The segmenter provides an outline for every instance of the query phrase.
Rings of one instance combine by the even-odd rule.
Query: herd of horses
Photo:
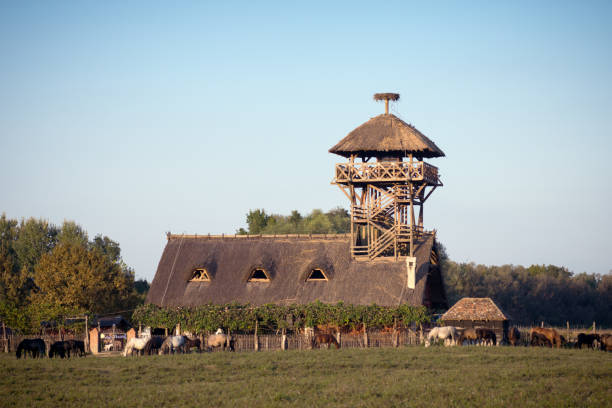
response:
[[[135,352],[139,355],[186,353],[194,349],[201,351],[203,345],[200,339],[179,335],[163,337],[146,334],[142,337],[130,338],[127,343],[122,354],[126,357]],[[445,326],[432,328],[425,340],[425,348],[441,340],[445,346],[466,345],[475,345],[492,346],[498,344],[497,337],[494,331],[486,328],[459,328],[452,326]],[[16,358],[27,357],[35,358],[50,357],[70,358],[72,356],[85,356],[85,346],[83,341],[73,340],[59,341],[52,343],[47,353],[45,342],[42,338],[24,340],[19,343],[16,353]],[[506,342],[514,347],[523,344],[561,348],[570,345],[556,329],[535,327],[531,329],[527,341],[521,342],[521,333],[515,326],[508,330]],[[588,348],[608,351],[612,351],[612,334],[595,334],[579,333],[573,346],[577,348]],[[205,350],[210,351],[215,349],[235,351],[234,340],[225,335],[219,328],[215,333],[207,337]],[[312,338],[312,348],[319,348],[323,346],[341,348],[334,334],[324,333],[316,333]]]
[[[173,335],[165,337],[153,336],[148,334],[141,337],[130,338],[127,343],[122,354],[125,358],[135,352],[139,355],[143,355],[185,353],[189,352],[195,347],[198,351],[202,350],[202,345],[200,339],[179,335]],[[217,349],[235,351],[235,345],[234,340],[225,335],[220,328],[217,332],[209,336],[206,341],[207,346],[205,350],[210,351]]]
[[[65,358],[69,358],[72,356],[86,356],[84,341],[74,340],[58,341],[51,344],[51,345],[47,354],[46,345],[43,339],[38,338],[36,339],[26,339],[20,342],[17,349],[16,354],[17,359],[30,357],[33,358],[40,358],[48,356],[50,358],[56,357]]]
[[[445,326],[443,327],[435,327],[429,333],[425,341],[425,347],[429,347],[432,344],[438,341],[442,341],[445,346],[460,345],[481,345],[490,346],[498,344],[496,335],[494,331],[486,328],[459,328],[451,326]],[[528,342],[531,346],[543,346],[560,348],[569,345],[565,338],[556,330],[552,328],[545,328],[535,327],[530,330]],[[577,340],[572,346],[576,348],[583,348],[585,345],[587,348],[596,349],[607,351],[612,351],[612,334],[592,334],[581,333],[577,335]],[[516,346],[520,345],[521,333],[515,326],[508,330],[507,343],[512,346]]]

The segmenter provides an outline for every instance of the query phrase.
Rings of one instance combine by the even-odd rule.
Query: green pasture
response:
[[[66,360],[17,360],[14,355],[0,354],[0,406],[13,407],[103,407],[168,407],[268,407],[272,406],[345,407],[380,407],[411,406],[434,407],[502,406],[525,407],[612,407],[612,353],[586,350],[510,347],[432,347],[428,349],[416,346],[396,349],[360,349],[227,353],[208,353],[184,355],[141,357],[89,357]]]

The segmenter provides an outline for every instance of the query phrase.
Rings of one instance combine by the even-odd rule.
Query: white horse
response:
[[[161,346],[159,351],[159,355],[168,353],[172,353],[176,350],[183,352],[184,350],[184,346],[186,342],[186,338],[181,335],[176,336],[168,336],[164,341]]]
[[[207,339],[207,346],[210,348],[222,347],[224,350],[227,343],[227,337],[223,332],[223,331],[220,327],[215,333],[215,334],[210,335]],[[230,348],[233,352],[233,347],[231,343]]]
[[[130,339],[127,343],[124,350],[123,355],[125,358],[129,354],[130,356],[134,349],[138,350],[139,352],[143,350],[145,346],[150,339],[150,336],[146,336],[144,337],[137,338],[135,337]]]
[[[432,343],[439,339],[444,341],[447,346],[447,340],[450,341],[450,345],[455,345],[458,338],[458,333],[456,328],[452,326],[445,326],[443,327],[436,327],[431,330],[428,335],[425,341],[425,347],[429,347]]]

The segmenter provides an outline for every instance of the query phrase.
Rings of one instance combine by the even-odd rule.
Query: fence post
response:
[[[285,351],[286,349],[287,343],[286,345],[287,338],[286,333],[286,329],[284,328],[282,329],[281,344],[281,350]]]
[[[90,347],[89,342],[89,338],[88,319],[88,315],[85,315],[85,325],[84,346],[86,354],[88,352],[89,352]]]
[[[2,322],[3,335],[4,345],[4,352],[7,353],[9,352],[8,345],[8,340],[6,334],[6,328],[4,320]]]
[[[395,317],[394,319],[393,331],[392,336],[392,346],[394,347],[398,347],[398,343],[397,328],[397,320]]]
[[[594,320],[593,323],[592,329],[593,333],[596,333],[596,323]]]
[[[254,340],[254,350],[257,351],[259,350],[258,337],[258,323],[257,319],[255,323]]]
[[[336,339],[341,349],[342,347],[342,336],[339,328],[338,327],[336,334]]]
[[[570,328],[569,321],[566,321],[567,335],[567,341],[570,341]]]
[[[539,327],[544,328],[544,323],[545,322],[541,321],[541,326]]]
[[[364,344],[364,348],[368,348],[368,336],[366,323],[364,321],[363,325],[364,331],[364,340],[363,338]]]

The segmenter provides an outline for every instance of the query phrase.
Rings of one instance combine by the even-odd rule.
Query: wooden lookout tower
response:
[[[410,260],[414,260],[415,250],[419,244],[430,237],[432,233],[423,229],[423,205],[437,187],[442,186],[438,172],[438,168],[425,162],[424,158],[444,157],[444,153],[430,140],[418,130],[389,112],[389,101],[397,101],[400,95],[393,93],[374,94],[374,100],[385,102],[385,113],[371,119],[355,129],[328,151],[349,158],[348,162],[336,164],[333,183],[339,186],[351,202],[351,256],[357,260],[370,260],[383,257],[406,257],[410,268]],[[418,206],[418,216],[414,211]]]

